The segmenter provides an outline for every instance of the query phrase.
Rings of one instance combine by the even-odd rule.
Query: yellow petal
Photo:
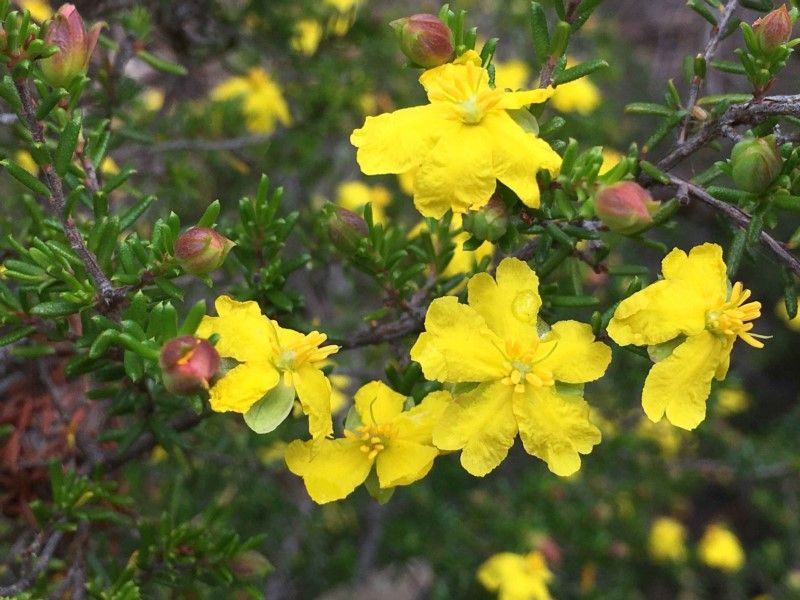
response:
[[[551,389],[544,389],[533,397],[517,394],[514,398],[514,410],[519,426],[520,436],[527,452],[545,461],[552,472],[561,476],[571,475],[579,470],[581,463],[580,454],[588,454],[601,439],[600,430],[589,421],[589,406],[582,398],[570,396],[559,396]]]
[[[525,556],[512,553],[500,553],[493,556],[480,567],[477,576],[482,585],[491,591],[499,591],[499,600],[552,600],[546,585],[553,577],[552,572],[548,569],[542,553],[537,551]]]
[[[365,481],[372,467],[372,462],[365,453],[359,450],[359,442],[343,439],[321,439],[303,442],[299,440],[292,441],[286,449],[285,458],[287,466],[291,472],[303,478],[307,490],[312,499],[319,504],[342,499],[354,491],[356,487]]]
[[[605,372],[611,360],[611,349],[601,342],[596,341],[590,325],[569,320],[555,323],[539,348],[534,359],[538,365],[552,372],[555,380],[567,383],[582,383],[599,379]]]
[[[495,177],[517,194],[525,205],[537,209],[540,204],[540,192],[536,178],[536,174],[539,169],[547,169],[553,176],[558,173],[561,163],[561,158],[546,142],[525,131],[505,111],[495,111],[486,115],[482,123],[491,133],[493,156],[493,166]]]
[[[448,391],[436,391],[427,395],[420,404],[401,414],[394,420],[394,424],[397,429],[397,437],[406,441],[427,445],[432,445],[432,431],[441,419],[445,410],[454,399]]]
[[[441,218],[449,208],[455,213],[462,213],[480,208],[488,202],[496,187],[496,178],[493,170],[492,155],[492,139],[489,131],[481,125],[468,125],[459,123],[455,129],[445,133],[424,160],[417,171],[414,182],[414,204],[422,215],[428,217]]]
[[[381,488],[389,488],[401,485],[408,485],[423,478],[429,472],[432,467],[434,460],[440,452],[432,446],[414,443],[399,439],[392,439],[387,442],[387,447],[378,453],[376,460],[376,470]]]
[[[292,382],[296,389],[303,411],[309,418],[309,432],[314,439],[329,436],[333,432],[330,400],[331,394],[330,382],[320,370],[309,365],[303,365],[296,371],[292,373]]]
[[[512,388],[501,383],[481,384],[471,392],[459,396],[445,410],[439,423],[434,429],[433,436],[434,445],[443,450],[462,450],[461,465],[470,473],[477,476],[484,476],[498,466],[506,456],[518,431],[517,424],[512,408]]]
[[[254,362],[247,362],[239,365],[230,370],[212,386],[209,392],[209,400],[212,410],[219,412],[230,411],[240,413],[246,413],[253,404],[261,398],[270,390],[276,386],[279,380],[279,374],[270,363]]]
[[[527,342],[537,337],[536,324],[541,302],[538,290],[539,282],[537,275],[526,263],[515,258],[504,258],[496,270],[496,280],[486,273],[480,273],[471,278],[468,284],[468,303],[485,321],[491,330],[504,341],[515,340]]]
[[[505,376],[506,370],[504,366],[505,358],[500,348],[503,342],[488,328],[483,318],[472,308],[459,302],[454,296],[435,299],[431,304],[426,315],[425,324],[426,331],[420,335],[410,352],[411,359],[419,363],[427,379],[445,382],[474,382],[498,380]]]
[[[362,172],[368,175],[393,173],[397,175],[418,167],[423,161],[428,161],[428,156],[441,137],[456,128],[456,123],[447,119],[451,112],[449,107],[437,105],[423,105],[399,110],[374,117],[367,117],[363,127],[354,131],[349,141],[358,149],[357,160]]]
[[[642,395],[642,402],[645,413],[653,422],[658,422],[665,413],[669,421],[674,425],[689,430],[694,429],[706,416],[706,402],[710,392],[711,381],[722,359],[723,340],[708,331],[704,331],[697,335],[691,336],[676,348],[670,356],[654,365],[647,376]]]
[[[547,87],[549,88],[524,91],[508,92],[504,94],[502,99],[498,106],[499,108],[508,109],[520,109],[531,104],[539,104],[544,102],[554,95],[555,91],[554,87]]]
[[[221,356],[234,358],[240,362],[255,361],[267,361],[272,357],[277,340],[274,326],[268,318],[261,314],[261,310],[256,302],[239,302],[227,296],[219,296],[215,302],[218,317],[204,317],[197,329],[196,336],[206,339],[215,333],[221,335],[216,347]]]
[[[722,248],[716,244],[706,243],[692,248],[688,256],[680,249],[674,249],[662,260],[662,271],[665,279],[681,281],[687,284],[698,294],[705,299],[707,308],[715,307],[725,301],[727,296],[727,270],[724,262]]]
[[[361,387],[356,393],[354,398],[355,406],[363,424],[367,425],[388,423],[396,418],[401,413],[406,397],[396,392],[380,381],[372,381]]]

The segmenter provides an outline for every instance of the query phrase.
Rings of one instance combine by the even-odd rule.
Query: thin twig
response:
[[[0,587],[0,596],[12,596],[23,592],[31,587],[37,577],[46,570],[52,557],[64,535],[64,531],[55,531],[48,537],[38,558],[34,564],[17,582],[5,587]]]
[[[138,153],[144,152],[148,154],[181,151],[199,151],[203,152],[230,151],[263,144],[270,140],[270,136],[259,134],[255,135],[247,135],[233,138],[217,140],[193,139],[178,139],[156,144],[135,146],[126,151],[119,151],[114,155],[119,159],[124,160],[133,156]]]

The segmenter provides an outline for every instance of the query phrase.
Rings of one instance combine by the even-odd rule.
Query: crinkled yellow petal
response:
[[[504,258],[496,270],[496,279],[485,273],[476,274],[468,283],[468,303],[485,321],[491,330],[504,341],[516,340],[522,342],[527,342],[538,336],[536,329],[538,313],[542,302],[538,291],[539,283],[537,275],[526,263],[515,258]]]
[[[432,433],[435,426],[439,423],[445,410],[454,399],[448,391],[436,391],[427,395],[422,402],[408,411],[404,412],[394,420],[394,424],[397,429],[397,438],[410,442],[427,445],[432,445]]]
[[[493,141],[489,131],[481,125],[469,125],[459,123],[456,129],[448,132],[441,136],[436,145],[424,159],[416,173],[414,184],[414,204],[422,215],[428,217],[441,218],[450,208],[455,213],[462,213],[480,208],[488,202],[496,187],[496,177],[493,170],[492,149]]]
[[[215,347],[221,356],[234,358],[240,362],[269,360],[273,355],[277,339],[275,329],[271,321],[263,315],[257,303],[252,301],[239,302],[227,296],[219,296],[214,303],[219,317],[204,316],[196,332],[197,337],[206,338],[219,333],[220,339]]]
[[[434,445],[443,450],[461,450],[461,464],[468,472],[476,476],[484,476],[500,464],[506,456],[518,431],[517,424],[512,408],[512,398],[513,388],[500,383],[481,384],[471,392],[459,396],[445,410],[440,421],[434,429],[433,434]]]
[[[396,392],[380,381],[372,381],[361,387],[356,393],[354,399],[356,410],[363,424],[368,425],[389,423],[401,414],[406,397]]]
[[[588,454],[601,440],[600,430],[589,421],[589,406],[583,399],[575,396],[557,395],[552,388],[544,388],[532,397],[524,394],[515,394],[513,405],[522,441],[527,452],[545,461],[552,472],[561,476],[568,476],[578,471],[581,465],[580,454]]]
[[[539,104],[545,102],[554,95],[555,90],[552,86],[548,88],[524,91],[506,92],[497,107],[504,109],[520,109],[531,104]]]
[[[304,365],[292,373],[292,382],[295,387],[303,412],[309,417],[309,432],[314,439],[326,437],[333,434],[331,408],[331,385],[327,378],[322,371],[309,365]]]
[[[683,343],[676,347],[672,354],[652,367],[646,379],[642,395],[642,402],[645,413],[654,422],[660,421],[664,413],[673,425],[689,430],[694,429],[706,416],[706,402],[710,392],[711,380],[723,358],[724,340],[706,330],[696,335],[688,337]]]
[[[386,448],[378,453],[376,460],[376,470],[379,482],[381,488],[389,488],[401,485],[408,485],[423,478],[430,470],[439,451],[431,445],[425,445],[398,439],[387,440]]]
[[[551,600],[551,596],[547,588],[547,584],[552,578],[552,573],[547,567],[541,554],[536,552],[537,558],[532,560],[530,555],[526,556],[510,553],[500,553],[493,556],[479,568],[477,576],[482,585],[491,591],[498,591],[498,600]]]
[[[322,439],[318,440],[306,441],[295,440],[288,445],[285,455],[286,464],[291,472],[303,478],[308,493],[315,502],[322,504],[342,499],[354,491],[356,487],[365,481],[372,467],[373,461],[359,449],[360,442],[343,439]]]
[[[611,360],[611,350],[606,344],[596,341],[590,325],[571,320],[556,322],[539,347],[534,360],[539,366],[552,372],[555,380],[567,383],[582,383],[599,379],[605,372]]]
[[[656,345],[670,340],[680,335],[695,335],[705,329],[706,301],[698,291],[680,281],[660,280],[627,298],[619,304],[607,329],[609,335],[618,345]]]
[[[455,296],[435,299],[429,307],[425,321],[425,331],[419,337],[410,352],[411,359],[419,363],[427,379],[445,382],[474,382],[498,380],[505,376],[507,369],[504,368],[505,357],[500,349],[504,343],[487,326],[483,318],[472,307],[459,303]]]
[[[546,142],[525,131],[504,111],[494,111],[486,115],[481,125],[491,132],[493,156],[493,168],[495,177],[517,194],[525,205],[537,209],[540,204],[540,192],[536,178],[537,171],[544,168],[554,175],[558,173],[561,163],[561,158]]]
[[[255,402],[262,398],[267,392],[276,386],[279,380],[279,374],[270,363],[258,362],[253,361],[241,364],[230,370],[209,389],[209,400],[212,410],[219,412],[229,412],[246,413]]]
[[[428,104],[399,110],[374,117],[367,117],[363,127],[354,131],[349,141],[358,149],[357,160],[362,172],[368,175],[393,173],[397,174],[406,172],[429,160],[428,156],[442,136],[452,133],[459,126],[456,122],[448,119],[452,114],[452,110],[449,106]]]
[[[723,252],[721,246],[709,242],[692,248],[687,256],[685,252],[675,247],[662,261],[662,272],[666,280],[678,280],[684,282],[705,300],[706,308],[712,308],[725,301],[727,294],[727,272],[723,257]]]

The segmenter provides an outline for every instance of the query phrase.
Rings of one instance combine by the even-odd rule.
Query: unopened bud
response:
[[[44,39],[48,45],[56,45],[60,50],[53,55],[40,61],[41,70],[46,82],[55,87],[66,87],[75,76],[85,74],[99,35],[104,23],[96,23],[87,33],[81,16],[73,4],[64,4],[58,10],[49,24]]]
[[[478,239],[486,241],[495,242],[506,233],[508,225],[508,210],[500,195],[494,194],[486,205],[476,212],[469,212],[463,215],[463,228]]]
[[[365,239],[368,235],[368,226],[364,219],[356,213],[347,209],[330,204],[329,233],[330,239],[334,246],[344,255],[352,255],[357,249],[361,240]]]
[[[770,53],[781,45],[789,41],[793,26],[792,20],[785,4],[780,7],[772,11],[763,17],[760,18],[753,23],[753,28],[759,48],[766,53]]]
[[[652,214],[657,210],[659,203],[653,200],[649,192],[633,181],[623,181],[601,189],[595,197],[595,213],[610,230],[624,234],[632,234],[652,223]]]
[[[232,559],[230,566],[232,573],[239,579],[245,581],[254,581],[262,579],[273,570],[271,563],[260,553],[254,550],[249,550],[240,553]]]
[[[737,143],[732,150],[730,162],[732,169],[732,177],[738,188],[744,191],[756,194],[760,194],[766,190],[782,170],[783,162],[774,135],[761,138],[747,138]]]
[[[454,51],[452,31],[439,18],[431,14],[417,14],[412,16],[392,21],[389,25],[394,29],[400,43],[401,50],[413,63],[426,68],[436,67],[447,62],[452,58]]]
[[[190,336],[181,336],[169,340],[163,345],[160,352],[159,363],[162,373],[162,379],[165,387],[170,393],[178,395],[189,395],[208,389],[210,380],[217,374],[220,364],[220,356],[212,344],[206,340]]]
[[[188,230],[179,236],[175,244],[175,256],[182,268],[189,273],[200,276],[205,275],[219,268],[224,262],[234,243],[214,230],[209,228],[196,227]]]

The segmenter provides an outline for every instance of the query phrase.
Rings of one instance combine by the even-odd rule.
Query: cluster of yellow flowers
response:
[[[741,544],[735,534],[727,527],[718,523],[713,523],[707,527],[698,543],[697,554],[700,561],[711,567],[732,573],[741,569],[745,561],[745,556]],[[659,517],[652,524],[648,542],[650,555],[657,561],[664,562],[681,563],[687,559],[688,553],[686,546],[686,528],[678,521],[670,517]]]

